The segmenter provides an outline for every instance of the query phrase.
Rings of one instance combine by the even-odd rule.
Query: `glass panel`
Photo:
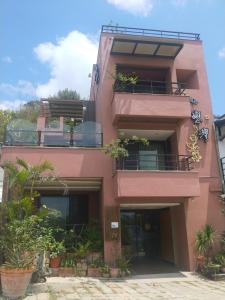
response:
[[[139,153],[139,164],[140,170],[157,170],[158,168],[158,154],[157,150],[140,150]]]

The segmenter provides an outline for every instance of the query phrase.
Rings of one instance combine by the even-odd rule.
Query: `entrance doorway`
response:
[[[125,209],[121,209],[121,239],[122,251],[130,256],[134,273],[139,274],[162,273],[178,272],[174,264],[174,255],[172,231],[171,219],[169,207],[162,209],[135,209],[131,210]]]

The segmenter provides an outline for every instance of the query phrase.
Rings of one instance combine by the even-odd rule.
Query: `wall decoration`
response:
[[[203,158],[202,157],[200,153],[200,148],[198,144],[198,140],[199,136],[198,134],[199,130],[197,125],[193,125],[193,132],[190,136],[189,138],[189,142],[186,143],[187,149],[191,154],[192,158],[193,161],[196,162],[201,162],[199,161]]]
[[[200,124],[202,121],[201,116],[201,112],[197,110],[193,110],[191,113],[191,118],[193,123],[196,124]]]
[[[99,84],[100,78],[100,74],[98,64],[96,64],[95,67],[95,81],[98,85]]]
[[[198,104],[198,100],[191,97],[188,99],[190,99],[190,103],[193,105],[197,105]]]
[[[199,139],[201,139],[205,142],[209,141],[208,140],[209,133],[209,129],[205,127],[201,128],[198,130],[198,135]]]

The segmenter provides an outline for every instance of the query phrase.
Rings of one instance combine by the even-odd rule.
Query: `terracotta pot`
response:
[[[196,259],[197,263],[197,267],[199,268],[200,266],[200,269],[203,265],[204,266],[205,261],[205,257],[201,255],[199,255],[199,257],[198,255]]]
[[[6,297],[11,299],[15,299],[24,296],[31,279],[32,274],[34,270],[32,269],[13,269],[1,268],[0,271],[1,275],[2,295]]]
[[[50,263],[49,264],[50,268],[59,268],[60,266],[61,261],[61,257],[59,256],[57,257],[50,258]]]
[[[60,267],[59,270],[58,276],[63,277],[73,277],[75,275],[74,268],[72,267]]]
[[[101,273],[99,269],[100,268],[88,267],[88,270],[87,275],[90,277],[101,277]]]
[[[116,278],[119,277],[120,273],[120,269],[118,268],[111,268],[110,270],[110,274],[112,278]]]

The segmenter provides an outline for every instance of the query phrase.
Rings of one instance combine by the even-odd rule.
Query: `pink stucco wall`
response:
[[[111,158],[98,149],[27,147],[3,147],[1,164],[6,160],[13,160],[17,157],[25,159],[31,163],[37,163],[45,159],[49,160],[54,164],[57,175],[64,177],[99,177],[103,179],[101,194],[102,198],[101,207],[102,224],[105,225],[105,212],[107,207],[119,207],[120,203],[148,203],[163,202],[167,203],[179,201],[181,205],[171,208],[171,216],[176,254],[175,262],[185,270],[195,269],[195,255],[193,249],[195,234],[206,223],[212,224],[216,229],[218,236],[225,227],[225,219],[221,212],[222,206],[218,200],[221,190],[213,128],[213,116],[202,45],[202,41],[184,41],[184,47],[175,59],[152,58],[112,55],[110,53],[113,38],[112,34],[101,34],[97,63],[100,70],[100,81],[99,86],[92,80],[91,97],[96,103],[96,112],[97,122],[102,123],[103,133],[103,144],[107,143],[117,136],[117,129],[170,129],[174,130],[173,140],[177,142],[174,151],[181,155],[188,155],[186,144],[189,136],[192,132],[192,123],[190,117],[192,107],[188,102],[188,97],[180,96],[150,95],[114,94],[112,88],[114,80],[112,74],[115,68],[115,64],[120,64],[133,66],[157,68],[169,68],[172,82],[177,82],[177,70],[195,70],[198,78],[198,89],[188,89],[185,95],[198,99],[199,103],[196,108],[202,112],[203,126],[209,127],[210,132],[208,144],[199,140],[201,152],[203,158],[201,162],[195,164],[195,169],[189,172],[171,171],[144,172],[138,171],[127,172],[123,171],[113,172],[113,164]],[[115,259],[112,254],[115,242],[106,241],[104,245],[104,254],[107,261]],[[129,116],[129,120],[119,120],[120,115]],[[148,116],[148,120],[140,120],[137,116]],[[44,124],[44,119],[39,119],[39,128]],[[118,255],[120,251],[120,241],[117,245]]]

